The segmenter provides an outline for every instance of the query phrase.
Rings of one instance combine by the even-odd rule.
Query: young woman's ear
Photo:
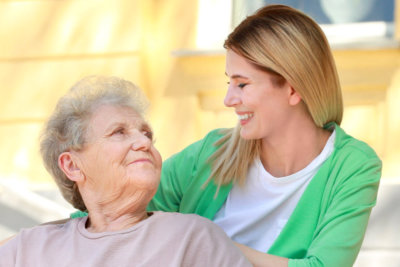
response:
[[[82,181],[84,180],[84,176],[76,161],[76,159],[72,153],[70,152],[65,152],[61,153],[58,159],[58,164],[60,168],[69,179],[76,182]]]
[[[302,99],[299,93],[295,90],[294,90],[292,86],[290,86],[289,97],[289,104],[293,106],[297,105]]]

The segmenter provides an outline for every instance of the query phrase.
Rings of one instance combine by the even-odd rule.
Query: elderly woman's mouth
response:
[[[153,164],[153,161],[151,159],[145,158],[139,158],[141,159],[137,159],[135,160],[130,162],[128,165],[140,163],[149,163]]]

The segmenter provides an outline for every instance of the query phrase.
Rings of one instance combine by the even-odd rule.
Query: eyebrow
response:
[[[127,126],[127,123],[120,121],[116,121],[118,122],[114,122],[107,127],[106,126],[105,132],[108,132],[114,130],[116,128],[123,126],[123,127]]]
[[[151,126],[150,125],[150,124],[145,121],[141,124],[141,128],[144,129],[148,130],[153,131]]]
[[[113,130],[114,128],[123,127],[129,127],[130,125],[131,124],[126,121],[116,121],[114,122],[107,127],[106,130],[107,131]],[[142,127],[146,127],[147,123],[143,122],[145,123],[143,123],[138,126]]]
[[[246,79],[250,79],[247,77],[242,75],[236,74],[233,75],[229,78],[236,79],[241,79],[239,78]],[[227,73],[225,71],[225,75],[229,77]]]

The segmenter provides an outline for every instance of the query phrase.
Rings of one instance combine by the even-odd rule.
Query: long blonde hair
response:
[[[248,17],[238,25],[225,41],[224,48],[232,50],[244,57],[258,68],[285,80],[299,93],[316,125],[321,127],[330,122],[335,122],[340,125],[342,119],[343,109],[342,95],[338,75],[332,54],[327,39],[318,24],[302,12],[284,5],[270,5],[260,9],[253,15]],[[220,185],[232,182],[244,183],[250,165],[260,152],[260,140],[245,140],[240,137],[240,125],[224,132],[225,136],[215,144],[220,147],[208,160],[212,165],[212,170],[209,180],[214,179],[215,183]]]

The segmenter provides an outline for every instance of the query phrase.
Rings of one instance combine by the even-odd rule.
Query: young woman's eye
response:
[[[246,83],[239,83],[238,86],[238,87],[242,89],[248,84]]]

